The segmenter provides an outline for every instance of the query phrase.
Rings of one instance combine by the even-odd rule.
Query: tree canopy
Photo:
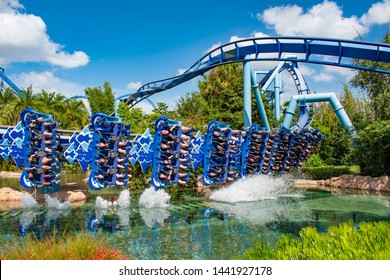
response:
[[[103,89],[101,86],[93,87],[87,87],[85,90],[86,96],[88,97],[88,101],[91,108],[92,114],[99,113],[97,112],[102,112],[108,115],[114,112],[115,110],[115,100],[114,102],[115,97],[109,82],[106,81],[103,86]]]

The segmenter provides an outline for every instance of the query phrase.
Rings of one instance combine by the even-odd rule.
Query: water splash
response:
[[[117,203],[120,209],[121,208],[129,208],[130,206],[130,192],[127,188],[120,193],[120,194],[118,198]]]
[[[227,202],[248,202],[269,199],[275,199],[282,194],[287,194],[290,187],[289,178],[283,176],[281,177],[275,177],[259,175],[254,175],[237,181],[225,188],[214,191],[210,197],[211,200]]]
[[[24,194],[21,196],[21,200],[22,206],[24,209],[29,209],[38,207],[38,204],[34,197],[33,197],[29,194]]]
[[[281,220],[290,220],[294,221],[305,220],[311,215],[311,211],[304,201],[297,198],[285,198],[277,200],[271,199],[262,200],[260,201],[235,203],[219,202],[214,201],[210,203],[210,207],[214,210],[215,213],[224,213],[227,217],[233,216],[237,219],[245,223],[249,223],[259,225],[263,225],[270,221]]]
[[[140,197],[139,201],[139,205],[146,208],[150,209],[151,208],[165,208],[169,206],[169,203],[171,196],[162,189],[160,189],[156,190],[154,187],[150,187],[146,189],[145,190]]]
[[[66,201],[64,202],[60,202],[57,198],[53,198],[48,195],[45,195],[45,201],[48,208],[51,209],[63,210],[71,208],[72,204],[70,202]]]
[[[95,206],[96,208],[104,210],[105,209],[109,209],[107,208],[112,207],[113,203],[105,199],[100,196],[97,196],[95,202]]]
[[[131,207],[130,206],[130,191],[126,189],[120,193],[120,194],[117,200],[113,201],[109,201],[101,197],[100,196],[96,197],[95,203],[95,207],[102,210],[110,208],[122,208],[122,209]]]

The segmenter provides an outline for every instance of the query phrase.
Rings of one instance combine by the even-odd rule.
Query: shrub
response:
[[[17,259],[30,260],[114,260],[129,259],[125,256],[119,250],[108,247],[104,238],[93,236],[86,233],[78,235],[68,235],[62,238],[58,238],[58,236],[52,235],[40,240],[33,236],[29,236],[24,240],[15,240],[5,247],[3,251],[0,255],[0,259],[17,260]]]
[[[356,161],[360,166],[363,175],[378,176],[390,175],[390,156],[389,158],[390,150],[390,120],[386,121],[378,121],[371,124],[362,131],[359,132],[358,144],[354,156]]]
[[[319,233],[314,227],[308,227],[301,230],[300,234],[300,238],[294,238],[290,235],[282,235],[273,249],[269,245],[262,241],[257,243],[254,248],[250,249],[245,252],[244,259],[255,260],[264,259],[287,260],[379,260],[381,259],[390,260],[390,222],[377,222],[373,223],[363,222],[356,228],[352,222],[348,222],[340,225],[328,228],[328,233]]]
[[[310,177],[315,180],[322,180],[329,179],[333,177],[337,177],[344,174],[351,174],[356,172],[356,167],[342,166],[324,166],[322,167],[306,167],[302,168],[303,172]]]

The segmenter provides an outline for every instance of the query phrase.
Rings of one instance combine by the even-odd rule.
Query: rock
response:
[[[67,201],[71,202],[72,203],[81,201],[85,201],[87,198],[85,194],[83,192],[79,191],[68,191],[67,194]]]
[[[317,189],[318,187],[318,181],[314,180],[310,180],[298,179],[293,182],[293,188],[300,189]]]
[[[20,172],[12,172],[4,171],[0,171],[0,177],[3,178],[18,178],[22,175],[21,174]]]
[[[338,177],[330,178],[332,179],[318,181],[318,186],[327,186],[332,188],[349,189],[354,189],[368,191],[386,192],[390,192],[390,177],[388,176],[378,177],[374,177],[357,175],[345,174],[347,175],[342,175]]]
[[[197,180],[196,184],[197,188],[197,194],[200,196],[210,197],[212,192],[211,192],[210,188],[204,185],[201,180]]]
[[[0,202],[9,201],[20,201],[21,197],[24,193],[19,191],[17,191],[7,187],[5,187],[0,189]]]
[[[3,188],[0,188],[0,211],[8,211],[22,207],[21,198],[21,197],[27,193],[23,192],[22,192],[6,187]]]

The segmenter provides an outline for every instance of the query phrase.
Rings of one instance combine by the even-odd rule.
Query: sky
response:
[[[66,96],[83,95],[86,87],[102,86],[106,80],[110,83],[117,97],[124,94],[133,93],[143,84],[181,74],[214,47],[243,38],[271,36],[296,36],[321,37],[380,42],[388,31],[390,19],[390,0],[374,1],[365,0],[329,1],[302,0],[294,1],[279,0],[267,1],[256,0],[236,1],[229,0],[215,1],[152,0],[146,1],[104,0],[0,0],[0,67],[4,68],[6,75],[22,89],[31,85],[36,93],[42,90],[60,92]],[[343,84],[348,82],[353,73],[350,69],[300,64],[300,68],[313,92],[340,92]],[[197,91],[198,78],[152,97],[153,103],[166,102],[173,110],[176,99],[188,92]],[[294,91],[291,80],[284,77],[286,91]],[[146,112],[150,112],[152,106],[144,101],[140,105]],[[256,65],[255,70],[269,70],[270,64]]]

